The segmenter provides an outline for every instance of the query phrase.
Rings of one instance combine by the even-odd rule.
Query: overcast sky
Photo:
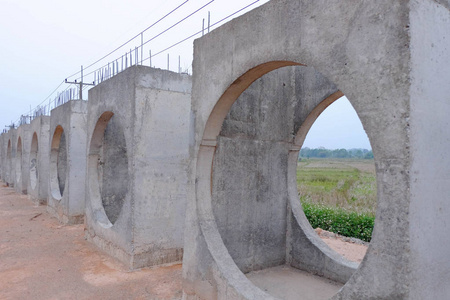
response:
[[[41,103],[46,104],[57,95],[51,93],[59,86],[58,92],[70,86],[62,82],[66,77],[70,81],[79,78],[79,74],[69,78],[80,70],[82,64],[85,68],[133,37],[181,4],[180,8],[143,34],[143,42],[152,38],[203,6],[208,6],[144,46],[145,65],[149,65],[148,57],[150,49],[154,54],[201,30],[203,18],[207,22],[209,10],[211,15],[211,24],[254,2],[256,0],[179,0],[175,1],[159,0],[79,0],[75,2],[51,0],[0,0],[1,5],[0,18],[0,58],[1,62],[0,75],[0,127],[16,122],[21,114],[27,114]],[[339,100],[325,111],[313,126],[305,142],[305,146],[313,147],[340,148],[371,148],[357,116],[348,101]],[[191,71],[193,38],[152,58],[152,66],[167,69],[167,53],[170,58],[170,70],[178,71],[178,57],[181,57],[181,69]],[[83,74],[87,74],[120,57],[141,43],[141,36],[97,64],[85,70]],[[260,0],[242,13],[265,3],[268,0]],[[94,81],[93,74],[85,76],[85,81]]]

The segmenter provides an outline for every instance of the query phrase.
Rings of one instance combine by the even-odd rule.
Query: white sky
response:
[[[48,104],[47,97],[67,78],[71,81],[80,76],[68,77],[80,70],[81,65],[87,66],[130,39],[185,1],[149,0],[79,0],[74,2],[57,0],[0,0],[0,63],[0,127],[8,125],[44,101]],[[341,100],[325,111],[312,128],[304,145],[310,147],[323,146],[327,148],[371,148],[356,115],[350,105],[340,104]],[[144,58],[148,58],[149,50],[154,54],[202,29],[202,19],[207,23],[208,11],[211,11],[211,24],[250,4],[256,0],[215,0],[202,10],[146,45],[144,49]],[[193,38],[157,56],[152,58],[152,66],[167,69],[167,52],[170,56],[170,69],[178,72],[178,56],[181,56],[181,68],[191,70]],[[144,33],[144,42],[161,32],[212,0],[190,0],[174,13]],[[140,45],[141,41],[140,37],[96,65],[83,72],[86,74],[120,57],[128,51]],[[242,13],[263,4],[269,0],[261,0]],[[94,80],[93,75],[85,76],[85,82]],[[63,90],[69,86],[63,83],[58,91]],[[317,135],[330,134],[328,139]],[[343,133],[342,137],[338,138],[338,132]],[[144,64],[149,65],[148,59]],[[53,94],[51,100],[57,95]]]

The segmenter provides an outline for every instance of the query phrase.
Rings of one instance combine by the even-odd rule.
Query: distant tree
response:
[[[323,147],[315,148],[312,149],[308,147],[300,149],[299,159],[300,157],[305,158],[348,158],[369,159],[373,159],[373,155],[372,150],[362,149],[343,149],[345,148],[330,150]]]

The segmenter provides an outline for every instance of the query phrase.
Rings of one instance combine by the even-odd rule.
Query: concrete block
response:
[[[16,137],[16,152],[14,164],[15,175],[14,178],[14,187],[17,193],[27,194],[27,190],[29,178],[29,166],[28,164],[29,160],[31,139],[30,132],[30,124],[23,124],[17,128]]]
[[[183,263],[184,299],[274,299],[270,295],[253,285],[242,272],[282,263],[282,246],[286,247],[286,264],[335,279],[349,279],[333,299],[445,299],[450,292],[446,282],[450,282],[449,239],[443,236],[450,228],[450,212],[445,202],[450,191],[448,183],[450,158],[445,153],[450,144],[448,125],[450,85],[450,14],[448,1],[415,0],[407,1],[303,1],[273,0],[209,33],[194,42],[192,106],[194,128],[191,143],[190,184],[186,219],[185,252]],[[310,66],[347,97],[355,109],[371,142],[376,164],[378,205],[372,241],[366,256],[353,275],[343,272],[345,263],[317,243],[308,226],[297,197],[294,162],[308,130],[317,117],[333,99],[300,99],[309,105],[299,107],[300,123],[293,127],[291,140],[276,125],[286,123],[296,106],[279,115],[276,108],[268,112],[273,121],[267,121],[266,141],[245,138],[259,129],[234,122],[230,123],[233,104],[252,83],[273,70],[294,65]],[[248,238],[261,244],[264,238],[275,242],[266,246],[269,252],[257,253],[257,249],[248,248]],[[243,137],[241,142],[234,136],[224,136],[224,127],[233,125]],[[267,238],[274,232],[281,232],[284,226],[286,230],[285,238]],[[253,168],[259,177],[246,177],[246,168]],[[279,186],[287,188],[287,200],[279,199],[284,195]],[[251,203],[237,203],[238,197]],[[285,209],[288,216],[286,220],[281,217]],[[267,176],[267,169],[278,176]],[[245,106],[234,114],[244,113]],[[237,190],[245,184],[251,188]],[[278,139],[278,144],[269,144]],[[268,224],[260,223],[263,218]]]
[[[30,149],[29,168],[28,195],[32,201],[39,204],[46,204],[48,199],[49,179],[50,137],[50,116],[39,116],[30,123],[30,134],[31,132]]]
[[[64,224],[71,224],[82,223],[84,218],[85,200],[86,148],[86,129],[87,101],[79,100],[72,100],[52,110],[50,118],[49,171],[49,179],[47,208],[49,212],[58,218],[58,220]]]
[[[88,119],[88,166],[86,180],[86,238],[111,255],[116,257],[132,269],[181,261],[183,250],[183,238],[187,185],[187,169],[189,157],[189,129],[191,78],[187,75],[141,66],[134,66],[89,90]]]
[[[16,145],[15,141],[16,135],[16,129],[11,129],[5,134],[4,141],[5,150],[4,171],[4,180],[7,185],[11,187],[14,187],[14,174],[15,176],[14,167],[14,162],[16,151]]]

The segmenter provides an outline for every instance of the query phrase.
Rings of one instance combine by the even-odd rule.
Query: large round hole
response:
[[[16,182],[20,182],[22,175],[22,140],[20,136],[18,139],[16,151],[15,165],[16,181]]]
[[[89,188],[92,204],[95,210],[103,212],[105,216],[97,215],[97,220],[104,225],[109,226],[115,224],[119,217],[128,191],[129,176],[128,169],[128,160],[126,142],[123,129],[119,119],[111,112],[105,112],[99,119],[96,125],[91,141],[88,163],[89,181]]]
[[[65,133],[61,126],[57,126],[55,130],[52,138],[50,158],[50,185],[52,197],[57,200],[61,200],[64,193],[67,173],[67,145]]]
[[[300,152],[297,170],[297,186],[303,209],[307,218],[311,225],[326,243],[333,249],[348,259],[357,263],[361,262],[367,250],[367,246],[371,239],[377,201],[375,165],[371,148],[368,138],[356,113],[346,97],[342,97],[325,109],[315,121],[307,135]]]
[[[39,150],[38,144],[38,140],[36,132],[33,135],[32,139],[30,155],[30,182],[31,188],[34,190],[36,188],[38,179],[38,148]]]
[[[305,253],[300,243],[289,238],[287,232],[292,232],[291,225],[296,217],[305,219],[304,215],[297,214],[295,218],[287,212],[292,203],[292,191],[297,191],[295,175],[299,150],[308,129],[308,122],[312,124],[317,116],[331,103],[343,95],[336,86],[312,68],[303,66],[276,69],[254,81],[231,106],[232,101],[238,90],[237,86],[247,80],[244,75],[232,85],[217,104],[208,121],[203,138],[205,143],[217,139],[217,146],[213,155],[211,201],[214,218],[221,238],[235,264],[244,273],[265,269],[282,268],[291,260],[301,259],[301,254],[293,258],[294,253]],[[309,226],[305,235],[306,243],[314,244],[317,257],[323,256],[326,260],[342,269],[336,274],[333,269],[327,274],[344,283],[356,264],[344,260],[317,237],[311,237],[310,233],[314,233]],[[316,299],[327,299],[337,293],[342,284],[335,282],[323,288],[324,293]],[[285,290],[268,290],[279,298],[286,298]],[[306,280],[297,283],[297,291],[310,288]],[[266,283],[274,280],[279,270],[268,272]],[[219,117],[225,117],[219,133],[216,134]],[[268,64],[250,71],[257,72],[272,65]],[[207,154],[202,154],[198,160],[203,163]],[[264,290],[268,286],[260,282],[258,286]],[[199,176],[201,180],[208,177],[206,173]],[[301,207],[298,197],[296,197],[297,206]],[[230,106],[226,118],[224,112]]]

